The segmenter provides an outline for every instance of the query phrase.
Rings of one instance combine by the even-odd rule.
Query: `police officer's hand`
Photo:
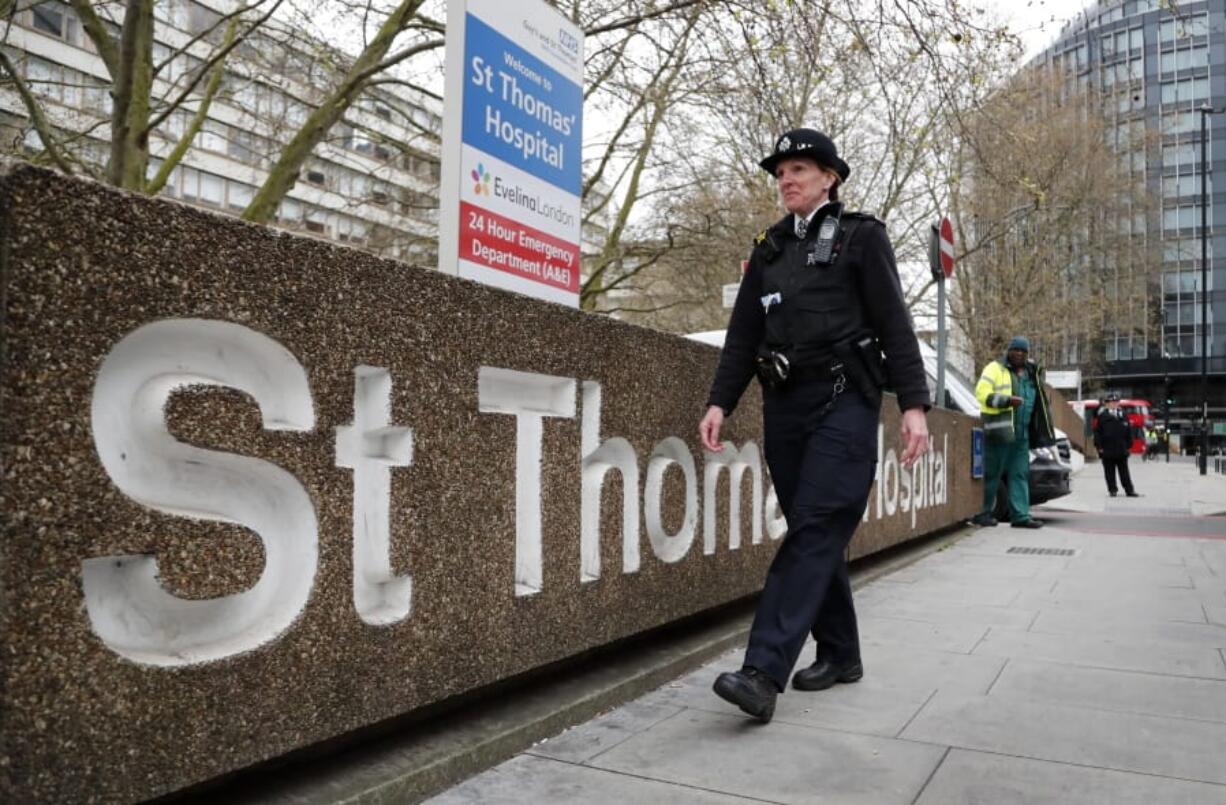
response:
[[[1018,396],[1011,396],[1009,401],[1011,407],[1016,408],[1020,407],[1023,403],[1023,399]]]
[[[901,437],[904,447],[904,451],[900,459],[902,466],[909,467],[913,464],[928,450],[928,431],[925,412],[923,407],[916,407],[904,411],[901,418]]]
[[[700,440],[705,448],[713,452],[719,452],[723,450],[723,446],[720,440],[720,432],[724,417],[724,413],[721,407],[711,404],[699,425]]]

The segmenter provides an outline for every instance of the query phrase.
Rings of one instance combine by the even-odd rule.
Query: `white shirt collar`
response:
[[[812,221],[819,210],[831,203],[829,200],[828,200],[818,205],[808,216],[801,216],[798,214],[794,214],[794,226],[803,220],[807,227]]]

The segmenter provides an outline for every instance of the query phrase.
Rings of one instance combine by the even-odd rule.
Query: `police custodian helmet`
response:
[[[778,138],[772,153],[760,161],[760,166],[773,176],[779,162],[788,158],[810,158],[823,167],[833,171],[839,176],[840,182],[846,182],[851,168],[837,155],[837,150],[831,138],[821,132],[808,128],[798,128],[787,132]]]

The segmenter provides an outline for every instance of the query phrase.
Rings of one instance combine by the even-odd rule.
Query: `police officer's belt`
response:
[[[797,348],[784,351],[789,355],[791,361],[792,375],[793,379],[832,379],[837,377],[845,371],[846,367],[843,361],[839,359],[829,350]]]

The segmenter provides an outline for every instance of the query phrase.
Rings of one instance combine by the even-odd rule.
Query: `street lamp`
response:
[[[1208,220],[1207,167],[1208,115],[1223,111],[1205,103],[1197,109],[1201,114],[1201,148],[1200,171],[1201,195],[1201,355],[1201,400],[1202,404],[1201,431],[1201,441],[1198,459],[1200,475],[1207,475],[1207,457],[1209,441],[1208,402],[1208,271],[1207,238]]]

